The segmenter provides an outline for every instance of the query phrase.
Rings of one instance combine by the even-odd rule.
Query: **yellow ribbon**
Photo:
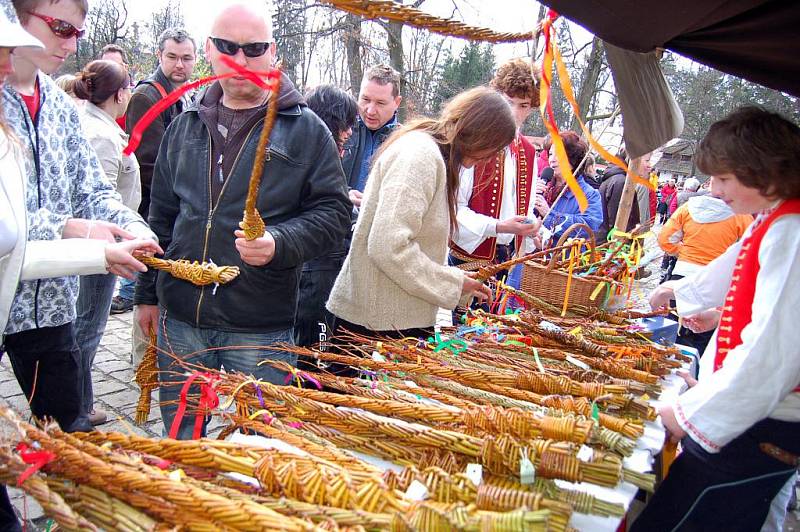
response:
[[[609,153],[593,136],[586,126],[581,118],[580,111],[571,84],[569,75],[557,44],[553,40],[552,44],[555,61],[560,83],[565,97],[572,107],[573,112],[579,123],[587,139],[593,148],[607,161],[618,166],[627,173],[629,169],[625,162]],[[649,180],[631,172],[630,174],[634,181],[643,185],[651,189],[656,189]]]
[[[590,301],[594,301],[600,293],[602,289],[606,284],[605,280],[604,282],[600,282],[596,287],[590,296]]]

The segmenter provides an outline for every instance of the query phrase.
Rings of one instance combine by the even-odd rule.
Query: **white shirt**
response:
[[[453,240],[458,246],[469,253],[473,253],[487,238],[496,237],[498,244],[505,245],[510,244],[516,235],[509,233],[497,233],[496,228],[497,222],[517,216],[517,159],[512,153],[508,145],[503,152],[504,160],[504,175],[503,190],[498,219],[473,211],[468,205],[473,193],[474,181],[474,168],[462,168],[460,178],[457,200],[457,215],[458,231]],[[537,157],[532,162],[532,177],[537,175]],[[535,195],[535,183],[529,194]]]
[[[764,236],[759,251],[760,270],[757,278],[752,313],[752,321],[741,332],[742,343],[728,353],[722,368],[713,372],[716,349],[716,332],[701,359],[698,383],[678,398],[675,407],[676,421],[692,438],[708,452],[715,452],[766,417],[789,422],[800,422],[800,393],[791,392],[800,382],[800,328],[796,323],[800,302],[800,215],[785,215],[774,222]],[[674,289],[679,314],[685,316],[723,305],[741,245],[740,241],[693,276],[669,283]],[[752,224],[745,234],[746,239],[756,224]]]

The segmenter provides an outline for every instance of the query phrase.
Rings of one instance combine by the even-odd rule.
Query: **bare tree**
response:
[[[128,12],[124,0],[98,0],[87,13],[86,26],[89,30],[84,39],[79,40],[76,52],[66,63],[61,71],[74,72],[80,70],[84,65],[97,57],[101,49],[106,45],[112,43],[121,43],[127,39],[130,28],[126,26],[128,19]]]

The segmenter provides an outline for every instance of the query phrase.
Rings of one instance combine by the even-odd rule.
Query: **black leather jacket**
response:
[[[235,280],[214,290],[213,286],[199,287],[161,272],[150,271],[138,277],[135,304],[160,304],[171,317],[198,327],[238,332],[263,332],[291,327],[295,317],[301,264],[340,245],[350,226],[350,204],[337,150],[330,134],[321,120],[307,108],[289,80],[284,75],[279,98],[279,111],[270,139],[269,151],[259,191],[257,207],[276,243],[275,257],[267,266],[255,267],[244,263],[234,245],[234,231],[242,217],[249,179],[264,118],[259,119],[248,135],[225,183],[215,207],[211,207],[211,179],[217,179],[211,159],[211,136],[200,112],[201,106],[214,105],[221,93],[218,86],[211,86],[190,108],[173,120],[161,144],[153,178],[149,222],[165,251],[166,258],[211,261],[218,265],[238,265],[241,273]]]

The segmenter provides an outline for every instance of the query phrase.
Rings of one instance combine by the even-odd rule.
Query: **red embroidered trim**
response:
[[[704,443],[710,447],[716,450],[720,449],[720,446],[715,444],[710,440],[696,427],[687,419],[679,403],[677,403],[674,409],[677,414],[689,430],[693,434]]]

